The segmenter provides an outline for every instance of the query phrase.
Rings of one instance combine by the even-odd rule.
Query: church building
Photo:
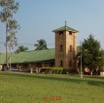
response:
[[[55,48],[53,49],[39,50],[33,51],[35,50],[29,51],[28,51],[17,53],[11,53],[11,57],[9,58],[11,58],[10,63],[11,67],[16,66],[14,67],[18,67],[22,69],[22,71],[29,71],[30,69],[30,67],[32,67],[34,71],[38,68],[45,67],[61,67],[65,69],[74,70],[77,68],[76,60],[77,48],[77,42],[76,44],[77,37],[77,33],[78,31],[66,25],[66,22],[65,25],[59,28],[52,31],[53,33],[54,31],[55,37]],[[6,57],[5,53],[1,53],[0,56],[0,65],[5,66],[6,64]]]

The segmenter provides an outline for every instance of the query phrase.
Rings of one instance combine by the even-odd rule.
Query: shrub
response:
[[[50,73],[61,74],[63,72],[63,68],[59,67],[42,67],[42,71],[45,73]]]
[[[41,72],[46,74],[50,72],[51,71],[51,67],[42,67],[41,70]]]
[[[62,74],[68,74],[69,73],[69,69],[63,69]]]

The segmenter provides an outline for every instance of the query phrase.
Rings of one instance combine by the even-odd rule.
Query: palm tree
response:
[[[47,44],[45,40],[44,39],[40,39],[39,41],[38,39],[36,44],[34,44],[34,47],[36,47],[35,50],[39,50],[48,49],[47,46]]]
[[[24,47],[22,44],[21,47],[20,45],[16,51],[16,53],[22,52],[28,50],[28,47]]]

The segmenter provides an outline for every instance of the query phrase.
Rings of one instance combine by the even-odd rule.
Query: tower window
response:
[[[63,32],[61,31],[60,30],[59,35],[63,35]]]
[[[61,59],[60,64],[61,68],[63,65],[63,61]]]
[[[72,61],[70,59],[69,63],[69,67],[73,66],[72,65]]]
[[[72,35],[72,31],[69,31],[69,35]]]
[[[62,52],[63,50],[63,45],[61,44],[60,46],[60,50],[58,51]]]
[[[72,52],[72,45],[69,46],[69,51]]]

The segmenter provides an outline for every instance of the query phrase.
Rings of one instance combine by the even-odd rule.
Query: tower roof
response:
[[[65,30],[69,31],[78,32],[78,31],[72,28],[67,26],[67,25],[64,26],[57,29],[53,30],[53,32],[65,31]]]

